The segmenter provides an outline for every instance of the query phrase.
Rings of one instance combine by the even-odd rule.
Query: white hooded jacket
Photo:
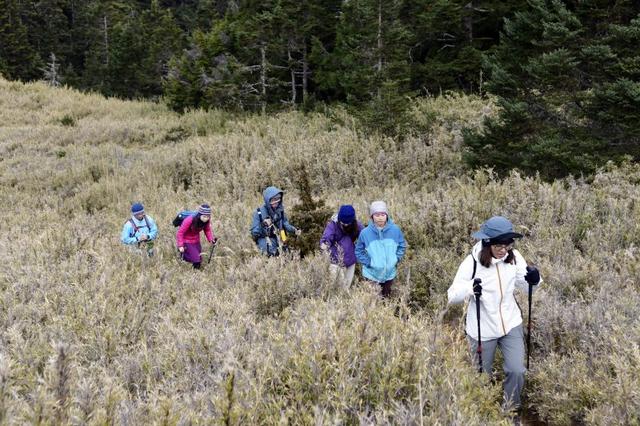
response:
[[[478,329],[475,297],[473,297],[473,278],[481,278],[482,294],[480,300],[480,316],[481,340],[485,341],[499,338],[505,336],[512,329],[522,323],[522,313],[516,302],[514,291],[516,287],[528,292],[528,284],[525,280],[527,263],[517,250],[513,250],[515,260],[514,264],[505,263],[506,256],[500,259],[492,258],[492,264],[487,268],[481,265],[478,259],[482,246],[480,241],[472,248],[472,254],[467,256],[459,267],[453,282],[448,291],[448,302],[452,304],[461,303],[470,299],[466,321],[466,333],[477,340]],[[475,277],[473,276],[474,259],[476,263]],[[534,291],[539,284],[533,287]]]

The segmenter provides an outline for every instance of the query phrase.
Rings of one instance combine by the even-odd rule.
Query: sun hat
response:
[[[493,216],[480,226],[480,230],[472,234],[472,237],[476,239],[498,241],[506,241],[517,238],[523,238],[522,234],[514,232],[512,223],[509,220],[502,216]]]

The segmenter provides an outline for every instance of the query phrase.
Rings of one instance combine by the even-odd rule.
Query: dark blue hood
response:
[[[264,205],[268,212],[272,213],[276,211],[282,210],[283,201],[283,197],[284,191],[278,188],[273,186],[268,186],[263,192],[263,198],[265,203]],[[282,199],[280,203],[275,210],[271,209],[269,202],[269,200],[280,193]]]

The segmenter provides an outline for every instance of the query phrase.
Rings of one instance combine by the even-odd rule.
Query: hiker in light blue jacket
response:
[[[140,249],[144,248],[150,258],[154,254],[153,250],[154,240],[156,239],[158,231],[155,221],[145,213],[142,203],[134,203],[131,208],[132,217],[124,224],[121,234],[121,240],[123,244],[136,247]]]
[[[407,245],[401,229],[390,219],[385,201],[374,201],[370,207],[370,220],[367,227],[360,232],[355,248],[355,253],[359,263],[363,264],[362,273],[364,278],[381,286],[381,293],[383,297],[388,297],[391,292],[391,287],[397,272],[397,265],[404,255]]]

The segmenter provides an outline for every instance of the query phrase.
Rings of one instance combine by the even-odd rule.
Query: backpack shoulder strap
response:
[[[151,231],[151,228],[148,220],[146,215],[145,214],[144,218],[146,226],[149,232]]]
[[[473,280],[475,278],[477,267],[477,262],[475,258],[471,255],[472,258],[474,263],[473,264],[473,273],[471,279]]]
[[[135,223],[133,219],[131,218],[127,221],[132,224],[133,230],[133,234],[130,236],[134,236],[137,233],[139,228],[138,227]],[[146,220],[146,217],[145,218]]]
[[[269,213],[267,209],[266,208],[263,216],[263,209],[262,207],[258,207],[257,210],[259,217],[260,223],[262,223],[265,218],[264,215],[266,215],[266,218],[273,219]]]

